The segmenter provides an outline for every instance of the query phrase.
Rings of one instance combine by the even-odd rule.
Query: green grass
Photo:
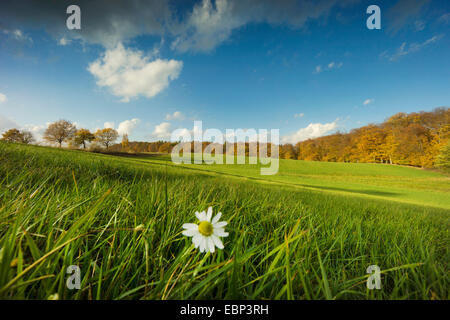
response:
[[[220,174],[229,177],[236,177],[266,183],[274,183],[298,188],[315,190],[348,195],[382,199],[414,204],[431,206],[441,208],[450,209],[450,177],[441,173],[433,171],[393,165],[322,162],[291,160],[280,160],[280,166],[278,174],[270,176],[260,176],[261,165],[238,164],[211,165],[182,164],[181,166],[206,173]],[[168,155],[156,157],[152,156],[141,156],[135,156],[136,161],[146,161],[152,164],[161,164],[168,163],[172,160]]]
[[[45,299],[58,292],[60,299],[448,299],[450,281],[448,272],[449,242],[448,178],[437,173],[407,168],[358,164],[338,164],[280,161],[280,175],[262,178],[255,167],[243,166],[173,165],[164,157],[127,158],[40,147],[0,143],[0,299]],[[224,239],[225,249],[211,254],[202,254],[193,248],[190,238],[181,235],[183,223],[196,221],[194,213],[210,206],[223,213],[230,236]],[[366,289],[367,266],[377,264],[382,270],[382,290]],[[66,285],[68,265],[80,265],[82,277],[81,290],[67,290]],[[403,194],[400,196],[360,191],[369,190]],[[141,231],[133,229],[142,223],[146,227]]]

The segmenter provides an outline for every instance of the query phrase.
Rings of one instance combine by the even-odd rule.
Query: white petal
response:
[[[206,248],[206,238],[204,237],[202,237],[200,241],[200,252],[204,252]]]
[[[203,210],[203,212],[196,212],[196,215],[199,221],[202,222],[200,221],[205,221],[206,219],[206,214]]]
[[[218,222],[214,224],[213,225],[214,228],[221,228],[225,227],[228,223],[225,221],[221,221],[223,222]]]
[[[212,207],[209,207],[207,211],[207,213],[206,218],[209,223],[211,221],[212,213]]]
[[[200,244],[202,237],[200,234],[195,234],[192,240],[193,244],[194,242],[195,248],[198,248]]]
[[[198,230],[194,229],[187,229],[189,230],[185,230],[181,233],[186,236],[191,237],[197,234],[198,234]]]
[[[214,224],[219,221],[222,214],[220,211],[212,220],[211,223]]]
[[[215,228],[213,234],[214,232],[214,235],[221,237],[226,237],[230,234],[228,232],[224,232],[224,229],[222,228]]]
[[[198,230],[198,225],[193,223],[186,223],[185,225],[184,223],[182,227],[185,229],[190,230]]]
[[[213,253],[214,253],[215,249],[214,243],[212,239],[210,238],[212,237],[209,237],[205,240],[207,240],[207,244],[210,252]]]
[[[223,249],[224,247],[222,242],[217,236],[213,234],[212,236],[211,234],[211,238],[216,246],[220,249]]]

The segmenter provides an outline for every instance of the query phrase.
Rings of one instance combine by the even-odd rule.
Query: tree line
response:
[[[336,162],[351,162],[380,163],[415,166],[425,168],[441,167],[450,169],[450,107],[439,107],[430,112],[398,113],[392,116],[380,124],[371,124],[352,130],[347,133],[338,132],[333,134],[292,144],[279,144],[279,158],[286,159]],[[150,142],[130,142],[126,139],[126,143],[116,144],[112,147],[115,151],[150,152],[170,152],[176,144],[164,141]],[[245,148],[245,154],[251,157],[252,143],[235,143],[233,148],[227,148],[236,154],[239,147]],[[227,145],[223,144],[221,152],[226,153]],[[203,142],[202,148],[203,150],[211,143]],[[259,151],[260,144],[256,144],[255,150]],[[190,142],[192,151],[194,149],[193,142]]]
[[[92,146],[95,147],[99,144],[103,146],[107,149],[116,141],[119,135],[117,131],[111,128],[99,129],[93,134],[89,129],[80,128],[82,129],[77,129],[75,125],[69,121],[65,120],[59,120],[48,125],[43,135],[43,139],[51,144],[59,145],[60,149],[65,142],[69,147],[74,148],[82,147],[86,150],[87,145],[91,143],[96,143]],[[8,130],[2,134],[2,138],[1,140],[9,142],[23,143],[27,144],[35,142],[35,140],[31,132],[25,130],[21,131],[15,128]]]
[[[333,134],[292,144],[279,144],[279,157],[285,159],[342,162],[357,162],[407,165],[428,168],[438,167],[450,169],[450,107],[440,107],[430,112],[404,113],[397,113],[380,124],[371,124],[352,130],[347,133],[338,132]],[[43,140],[61,147],[64,142],[70,147],[86,149],[89,144],[89,151],[97,151],[100,145],[110,152],[123,152],[134,153],[151,152],[170,153],[177,142],[160,141],[150,142],[129,141],[127,133],[123,135],[121,143],[115,143],[119,136],[118,132],[111,128],[100,129],[93,133],[86,129],[77,129],[75,125],[66,120],[59,120],[49,125],[43,135]],[[242,148],[247,156],[256,156],[263,144],[235,143],[231,149],[227,144],[215,146],[218,151],[221,147],[224,154],[230,151],[237,155],[237,149]],[[35,140],[30,132],[11,129],[3,133],[2,140],[21,143],[31,143]],[[194,142],[187,142],[192,153],[194,149]],[[211,142],[202,142],[203,151]],[[269,144],[264,144],[264,148],[270,151]]]

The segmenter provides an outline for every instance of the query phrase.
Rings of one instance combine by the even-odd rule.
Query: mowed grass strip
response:
[[[448,273],[449,251],[449,210],[425,206],[303,189],[280,185],[269,185],[162,164],[152,165],[130,159],[50,148],[0,143],[0,299],[45,299],[56,292],[61,299],[448,299],[450,281]],[[201,254],[193,248],[190,239],[181,235],[183,223],[196,221],[194,213],[210,206],[223,213],[230,236],[224,239],[225,249],[211,254]],[[366,286],[366,268],[374,263],[382,269],[382,290],[368,290]],[[81,269],[81,290],[68,290],[66,268],[77,264]]]

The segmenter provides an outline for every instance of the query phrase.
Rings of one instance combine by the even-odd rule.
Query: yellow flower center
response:
[[[201,221],[198,227],[199,232],[204,236],[208,237],[208,236],[212,235],[213,231],[213,227],[211,223],[207,221]]]

